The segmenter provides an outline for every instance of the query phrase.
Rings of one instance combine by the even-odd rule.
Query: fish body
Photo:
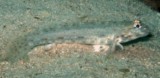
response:
[[[135,20],[133,24],[131,26],[123,28],[109,27],[103,29],[103,28],[83,29],[66,30],[59,32],[54,33],[56,32],[46,34],[41,37],[41,41],[38,42],[43,42],[37,45],[45,43],[52,44],[52,43],[56,44],[69,43],[67,44],[74,43],[83,44],[87,45],[91,45],[93,48],[95,52],[108,51],[115,51],[117,46],[123,50],[123,46],[122,43],[125,43],[139,38],[147,36],[150,33],[146,26],[141,25],[140,21],[139,20]]]

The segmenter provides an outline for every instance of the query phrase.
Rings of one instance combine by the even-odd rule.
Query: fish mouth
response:
[[[121,40],[123,40],[119,43],[124,43],[132,41],[140,38],[148,36],[150,34],[151,34],[147,28],[142,28],[144,29],[140,28],[142,29],[137,29],[132,31],[124,36],[121,36]]]
[[[143,37],[138,38],[131,40],[130,40],[126,42],[121,42],[119,43],[123,45],[124,46],[125,46],[138,43],[141,42],[146,42],[150,40],[150,39],[153,35],[151,33]]]

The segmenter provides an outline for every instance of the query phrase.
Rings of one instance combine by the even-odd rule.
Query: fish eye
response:
[[[138,24],[133,27],[140,28],[141,28],[141,25]]]
[[[139,26],[141,25],[136,25],[137,28],[141,27]]]

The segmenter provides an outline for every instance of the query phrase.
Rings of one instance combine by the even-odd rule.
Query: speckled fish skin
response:
[[[138,38],[147,36],[150,32],[148,28],[142,25],[141,25],[139,20],[135,20],[133,26],[132,27],[127,29],[127,31],[124,31],[120,36],[122,39],[123,40],[119,43],[124,43],[129,41],[134,40]]]
[[[139,20],[135,20],[133,25],[131,27],[127,28],[121,33],[115,36],[113,42],[112,40],[113,44],[111,50],[111,51],[115,51],[117,45],[118,46],[123,50],[123,45],[120,43],[125,43],[139,38],[144,37],[150,34],[150,32],[148,28],[142,25],[141,24]]]
[[[93,29],[83,29],[69,30],[65,30],[62,32],[51,33],[43,35],[41,37],[38,42],[37,47],[40,44],[46,43],[44,44],[45,46],[46,44],[47,43],[53,43],[57,44],[66,43],[77,43],[89,45],[93,45],[93,49],[94,47],[96,51],[100,51],[104,50],[107,51],[111,51],[109,50],[115,51],[117,46],[121,48],[123,51],[123,45],[121,45],[121,43],[125,43],[133,40],[138,39],[138,38],[147,36],[149,33],[149,31],[145,26],[141,25],[139,20],[135,20],[133,24],[131,26],[124,28],[113,27],[109,27],[106,29],[99,28]],[[106,48],[104,47],[109,47],[109,49],[104,49]],[[43,39],[43,38],[46,38],[44,42]],[[40,42],[41,42],[43,43],[39,43]],[[45,42],[46,40],[47,42]],[[36,45],[35,43],[34,45]],[[54,36],[51,36],[52,35]],[[98,49],[99,47],[99,50]]]
[[[97,50],[97,47],[95,47],[96,49],[96,51],[101,51],[101,49],[105,49],[101,47],[104,46],[104,45],[112,47],[112,51],[115,51],[115,47],[117,46],[121,48],[123,51],[123,45],[122,47],[121,43],[125,43],[139,38],[147,36],[149,34],[149,30],[144,26],[141,25],[139,20],[135,20],[133,25],[132,26],[127,28],[120,33],[115,33],[107,35],[101,36],[78,36],[74,37],[76,36],[70,37],[63,37],[63,39],[58,39],[57,37],[57,41],[54,43],[72,43],[74,42],[84,44],[92,44],[93,46],[98,45],[100,46],[98,46],[100,50]]]

